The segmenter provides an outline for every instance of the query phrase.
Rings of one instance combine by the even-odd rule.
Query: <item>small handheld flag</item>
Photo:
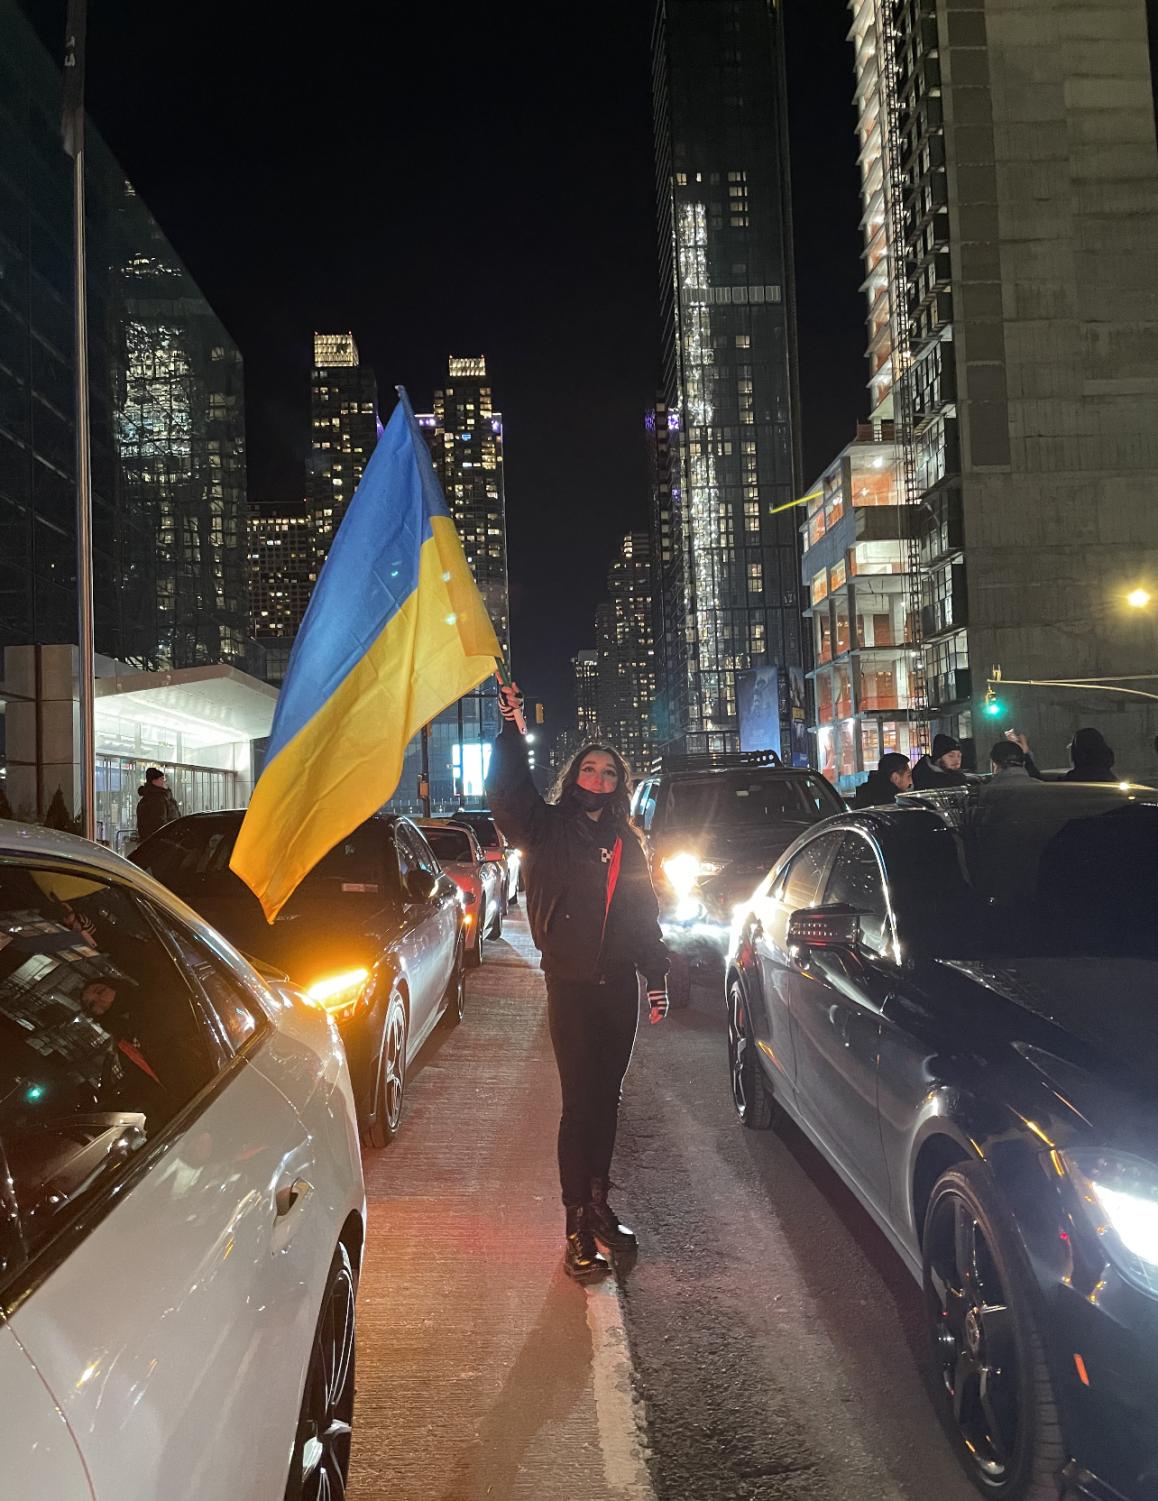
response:
[[[442,495],[431,459],[405,391],[399,386],[399,402],[379,440],[335,538],[295,642],[275,716],[267,757],[229,864],[256,894],[270,923],[312,866],[394,794],[400,779],[406,745],[422,726],[493,673],[501,650]]]

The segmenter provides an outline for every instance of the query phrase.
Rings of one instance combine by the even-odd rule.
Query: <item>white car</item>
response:
[[[354,1103],[343,1051],[332,1019],[271,975],[266,979],[188,908],[130,863],[78,838],[0,821],[0,1363],[1,1501],[178,1501],[182,1498],[312,1498],[342,1493],[348,1463],[354,1382],[354,1298],[365,1233],[365,1204]]]

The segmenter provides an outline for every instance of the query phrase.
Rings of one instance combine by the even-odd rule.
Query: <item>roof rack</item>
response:
[[[784,763],[778,753],[770,750],[743,752],[705,752],[690,754],[663,754],[654,759],[649,770],[650,775],[672,772],[768,766],[782,768]]]

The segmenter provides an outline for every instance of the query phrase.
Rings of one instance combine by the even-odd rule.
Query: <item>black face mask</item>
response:
[[[610,792],[594,792],[576,785],[571,789],[573,798],[580,809],[586,813],[602,811],[609,806],[611,801],[615,795],[614,791]]]

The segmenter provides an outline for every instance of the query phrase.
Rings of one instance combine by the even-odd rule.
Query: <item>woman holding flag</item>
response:
[[[652,1023],[666,1016],[668,957],[660,934],[657,903],[643,850],[629,822],[630,778],[622,757],[611,748],[593,744],[582,748],[559,779],[552,804],[543,801],[532,780],[524,738],[517,727],[518,689],[512,684],[499,689],[504,723],[494,749],[486,784],[492,813],[507,839],[523,851],[529,923],[546,978],[549,1024],[562,1090],[563,1104],[558,1141],[559,1172],[566,1217],[565,1270],[580,1281],[603,1275],[609,1268],[596,1242],[611,1252],[632,1253],[638,1248],[634,1233],[619,1221],[607,1198],[622,1086],[635,1042],[639,1008],[638,971],[646,978]]]

